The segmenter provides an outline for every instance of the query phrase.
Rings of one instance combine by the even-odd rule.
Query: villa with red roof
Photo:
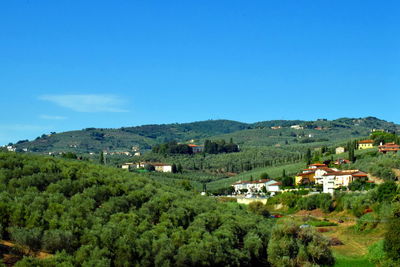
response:
[[[380,145],[379,148],[379,152],[386,154],[387,152],[391,152],[396,153],[400,150],[400,146],[394,143],[394,142],[392,143],[388,143],[384,145]]]
[[[323,192],[333,194],[333,193],[335,189],[343,186],[347,187],[348,186],[356,179],[363,179],[368,180],[368,174],[364,172],[357,170],[343,170],[341,171],[336,171],[327,173],[323,175]]]
[[[363,140],[358,142],[358,149],[360,150],[365,149],[369,149],[374,147],[374,141],[372,140]]]

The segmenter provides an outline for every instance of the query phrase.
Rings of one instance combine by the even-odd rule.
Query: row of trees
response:
[[[211,154],[228,153],[239,152],[239,148],[237,144],[233,143],[232,137],[229,143],[226,143],[226,141],[222,139],[217,141],[205,140],[204,147],[204,152],[207,153]]]
[[[191,147],[186,144],[179,144],[175,141],[174,141],[167,143],[153,146],[152,148],[152,152],[162,154],[193,154],[193,151]]]

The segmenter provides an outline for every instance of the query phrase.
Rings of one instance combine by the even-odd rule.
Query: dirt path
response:
[[[16,254],[14,250],[12,249],[18,246],[14,243],[6,240],[0,240],[0,257],[2,257],[2,262],[8,266],[12,266],[18,261],[22,258],[22,255]],[[41,251],[38,252],[30,253],[28,249],[24,249],[25,254],[30,254],[33,256],[40,259],[44,259],[48,258],[52,256],[52,254]]]

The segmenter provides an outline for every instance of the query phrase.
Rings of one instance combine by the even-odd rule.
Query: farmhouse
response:
[[[384,154],[388,153],[386,152],[391,152],[396,153],[400,150],[400,146],[394,143],[388,143],[384,145],[381,144],[379,147],[379,152],[383,153]]]
[[[369,149],[374,147],[374,141],[372,140],[363,140],[358,142],[358,149],[360,150],[365,149]]]
[[[121,165],[122,170],[123,169],[127,169],[128,170],[135,166],[135,164],[133,163],[125,163]]]
[[[191,147],[192,150],[194,154],[198,153],[202,153],[204,150],[204,146],[201,146],[193,144],[190,144],[187,146]]]
[[[289,127],[292,129],[299,130],[301,130],[305,128],[299,125],[293,125]]]
[[[154,167],[155,171],[160,172],[166,172],[164,173],[172,172],[172,165],[168,164],[161,163],[149,162],[138,162],[140,163],[136,163],[135,166],[137,168],[143,168],[147,165],[155,166]]]
[[[345,148],[343,147],[338,147],[335,149],[335,153],[338,154],[340,154],[345,152]]]

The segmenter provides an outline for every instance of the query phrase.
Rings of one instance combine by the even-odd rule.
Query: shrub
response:
[[[275,225],[272,231],[268,247],[268,261],[274,266],[304,266],[313,264],[318,265],[332,266],[334,263],[334,259],[329,247],[329,241],[311,228],[304,228],[302,229],[292,221],[285,221],[284,223]]]
[[[378,224],[379,220],[378,220],[377,216],[374,215],[374,213],[367,213],[359,218],[355,226],[355,230],[360,232],[374,229]]]
[[[377,264],[379,263],[384,259],[386,255],[384,249],[384,240],[381,240],[377,242],[368,247],[368,253],[367,257],[369,261],[374,262],[372,263]]]
[[[252,212],[265,217],[269,217],[270,215],[270,214],[267,208],[263,203],[259,201],[254,201],[256,202],[252,202],[248,205],[248,209]]]
[[[384,250],[388,257],[394,261],[400,261],[400,204],[396,202],[396,205],[393,210],[393,214],[391,218],[389,218],[387,225],[387,230],[385,235],[384,244]]]

